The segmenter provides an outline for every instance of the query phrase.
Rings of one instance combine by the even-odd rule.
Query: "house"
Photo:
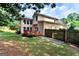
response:
[[[52,17],[51,17],[38,13],[39,12],[35,13],[34,12],[33,19],[34,20],[26,18],[21,19],[21,33],[24,33],[24,30],[32,30],[33,33],[37,32],[41,34],[43,37],[45,34],[45,30],[48,29],[55,29],[56,30],[61,29],[65,29],[65,28],[61,21],[59,21],[59,19]]]
[[[21,32],[23,35],[24,31],[25,30],[32,30],[32,21],[34,20],[27,18],[22,18],[21,21]]]
[[[36,31],[34,32],[39,31],[44,37],[45,35],[45,30],[48,29],[55,29],[56,30],[61,29],[65,29],[65,26],[64,25],[59,19],[52,17],[47,16],[42,14],[36,13],[33,15],[33,17],[32,30],[32,31]]]

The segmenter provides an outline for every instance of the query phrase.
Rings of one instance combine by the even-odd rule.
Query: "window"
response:
[[[38,27],[35,27],[35,30],[38,31]]]
[[[26,30],[26,27],[24,27],[24,30]]]
[[[30,30],[32,30],[32,27],[30,27]]]
[[[26,20],[23,20],[24,24],[26,24]]]
[[[27,27],[27,30],[29,30],[29,27]]]
[[[36,22],[38,18],[36,15]]]
[[[27,20],[27,24],[29,24],[29,20]]]
[[[30,24],[32,24],[32,21],[30,19]]]

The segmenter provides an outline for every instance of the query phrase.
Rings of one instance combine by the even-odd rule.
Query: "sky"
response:
[[[64,18],[65,18],[69,15],[68,14],[76,12],[77,13],[79,13],[79,3],[56,3],[56,7],[54,8],[50,8],[49,6],[45,6],[45,7],[42,11],[41,9],[41,14],[43,14],[51,17],[55,17],[59,19]],[[32,9],[27,9],[23,12],[20,13],[25,14],[26,17],[31,18],[32,18],[33,14],[35,11]]]

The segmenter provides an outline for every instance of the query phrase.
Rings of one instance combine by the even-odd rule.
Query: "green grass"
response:
[[[22,36],[20,35],[15,34],[17,33],[5,32],[0,32],[0,40],[7,40],[5,41],[13,40],[17,40],[15,41],[20,40],[21,40]]]
[[[53,56],[59,56],[57,55],[65,56],[78,55],[79,55],[79,52],[71,48],[66,44],[58,45],[50,41],[45,40],[40,38],[41,37],[33,37],[31,38],[27,37],[23,37],[20,35],[15,34],[17,33],[4,32],[0,32],[0,40],[9,41],[14,40],[19,43],[19,46],[27,53],[29,53],[29,55],[40,56],[48,55]]]
[[[56,45],[56,44],[49,41],[38,38],[29,38],[23,41],[28,43],[27,44],[23,43],[26,44],[20,47],[25,48],[23,49],[27,52],[31,52],[31,55],[38,55],[36,56],[45,55],[49,55],[54,56],[58,55],[65,56],[63,55],[68,56],[75,55],[79,55],[79,52],[72,49],[67,45],[65,44],[60,45]],[[23,47],[26,46],[26,48]]]

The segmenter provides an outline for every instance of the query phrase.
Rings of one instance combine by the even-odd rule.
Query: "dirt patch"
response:
[[[3,56],[24,56],[29,55],[23,51],[23,50],[16,41],[10,41],[8,42],[4,41],[0,41],[0,55]]]

